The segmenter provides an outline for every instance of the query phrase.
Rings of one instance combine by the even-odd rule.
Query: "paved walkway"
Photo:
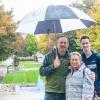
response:
[[[12,84],[11,86],[1,84],[1,88],[0,89],[1,89],[0,94],[0,100],[45,100],[43,99],[44,97],[44,89],[39,87],[38,85],[36,86],[30,86],[26,85],[28,86],[24,85],[19,87],[18,85],[14,86],[14,89]]]
[[[43,100],[44,97],[44,93],[42,92],[38,92],[34,91],[36,92],[15,92],[9,93],[11,92],[5,93],[0,93],[0,100]]]

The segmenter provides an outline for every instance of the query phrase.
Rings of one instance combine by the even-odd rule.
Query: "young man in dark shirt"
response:
[[[89,37],[85,35],[86,36],[82,36],[80,42],[81,42],[81,46],[83,50],[82,55],[83,62],[85,63],[85,64],[90,70],[95,72],[96,77],[95,84],[96,96],[100,96],[100,54],[96,52],[95,53],[92,49],[91,51],[91,42]]]

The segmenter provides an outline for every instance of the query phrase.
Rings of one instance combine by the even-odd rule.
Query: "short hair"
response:
[[[75,52],[71,52],[70,55],[70,60],[72,55],[76,55],[79,56],[79,57],[82,62],[82,57],[80,53],[76,51]]]
[[[57,40],[58,42],[61,38],[65,38],[67,41],[68,46],[69,44],[69,40],[65,35],[61,35]]]
[[[57,35],[56,36],[57,41],[59,38],[63,37],[68,38],[62,33]]]
[[[56,40],[59,40],[61,38],[66,38],[69,43],[69,41],[68,36],[67,38],[65,34],[64,36],[63,32],[62,34],[56,36]]]
[[[88,39],[90,42],[90,40],[89,36],[85,35],[81,37],[80,41],[81,43],[82,39]]]

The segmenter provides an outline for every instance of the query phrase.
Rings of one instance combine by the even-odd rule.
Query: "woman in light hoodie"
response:
[[[82,62],[82,58],[80,54],[81,53],[76,52],[72,52],[70,55],[70,65],[71,65],[70,67],[71,71],[67,77],[66,80],[66,100],[91,100],[93,99],[94,91],[94,81],[91,77],[93,76],[94,72],[93,72],[85,66],[86,65]]]

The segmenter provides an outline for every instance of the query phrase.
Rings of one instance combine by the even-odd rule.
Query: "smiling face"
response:
[[[61,56],[63,56],[65,53],[67,49],[69,44],[67,38],[66,37],[62,37],[58,39],[57,44],[58,51]]]
[[[81,42],[81,46],[84,52],[86,52],[90,51],[91,45],[91,43],[89,39],[87,37],[86,39],[82,39]]]
[[[79,55],[75,53],[71,55],[70,58],[70,63],[73,70],[79,69],[82,63],[82,60],[80,54]]]

